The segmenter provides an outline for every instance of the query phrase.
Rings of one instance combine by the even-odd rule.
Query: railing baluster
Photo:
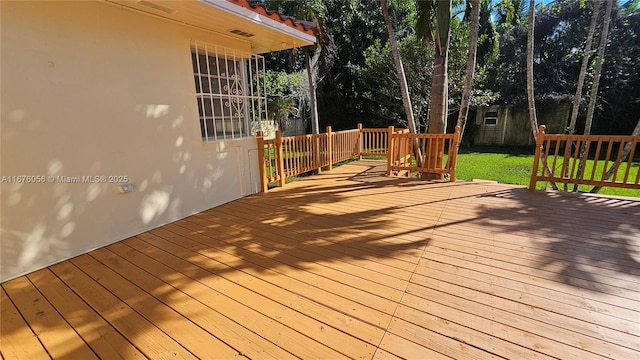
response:
[[[571,169],[571,173],[569,177],[569,179],[573,179],[575,177],[576,173],[575,174],[576,169],[576,165],[577,165],[579,161],[578,156],[579,158],[579,152],[582,145],[582,140],[578,139],[577,139],[575,147],[575,151],[573,156],[572,157],[573,163]]]
[[[604,183],[605,176],[607,169],[607,165],[608,165],[612,149],[614,139],[613,138],[609,138],[608,143],[607,152],[604,160],[605,162],[602,173],[601,174],[600,181],[603,185]]]
[[[594,154],[593,168],[592,166],[591,177],[587,180],[593,181],[595,177],[595,173],[600,156],[601,147],[602,143],[602,139],[599,139],[597,144],[595,156]],[[586,161],[588,158],[588,153],[585,152],[585,168],[586,166]]]
[[[622,160],[622,158],[624,147],[624,142],[620,142],[619,146],[618,147],[618,151],[615,162],[616,164],[620,164]],[[613,176],[611,181],[612,183],[616,183],[617,175],[618,170],[613,173]],[[603,175],[603,180],[606,176],[607,166],[605,166],[605,175]]]
[[[551,177],[554,178],[555,178],[555,174],[556,166],[559,150],[560,145],[560,141],[558,140],[557,140],[553,143],[555,144],[555,148],[553,161],[551,169]]]
[[[631,144],[631,149],[629,153],[628,158],[627,164],[623,181],[623,183],[627,183],[629,174],[631,168],[633,163],[633,159],[637,142],[638,141],[633,141]],[[638,174],[640,174],[640,169],[639,167]],[[636,182],[637,184],[637,179]]]

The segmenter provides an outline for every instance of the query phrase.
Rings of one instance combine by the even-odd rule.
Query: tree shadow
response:
[[[570,194],[558,192],[531,192],[521,187],[483,195],[483,197],[492,197],[513,200],[516,205],[503,208],[482,205],[480,210],[484,218],[483,223],[496,229],[497,232],[529,237],[543,252],[536,260],[539,266],[538,270],[552,273],[555,280],[569,285],[603,293],[627,296],[638,289],[640,270],[640,199],[586,194]]]
[[[423,181],[383,177],[379,163],[346,166],[264,193],[242,198],[143,233],[21,278],[25,288],[37,287],[58,310],[68,304],[64,313],[78,314],[74,326],[91,326],[106,336],[86,342],[96,349],[109,343],[118,355],[135,348],[150,356],[145,344],[152,339],[179,353],[186,351],[203,358],[214,345],[230,357],[340,357],[348,348],[350,357],[371,358],[381,340],[415,270],[429,245],[439,248],[434,230],[481,226],[492,235],[507,234],[529,239],[540,250],[532,261],[547,278],[590,291],[618,295],[631,294],[640,274],[640,200],[589,195],[577,196],[528,191],[524,188],[480,187],[474,182],[436,183],[425,186]],[[449,206],[464,208],[457,216],[446,216]],[[126,329],[131,323],[138,327],[134,333]]]

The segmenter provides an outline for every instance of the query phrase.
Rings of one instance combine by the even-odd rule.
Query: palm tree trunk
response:
[[[442,134],[446,133],[447,126],[448,104],[448,50],[450,35],[450,25],[451,1],[436,1],[436,21],[434,43],[435,41],[435,54],[430,98],[431,103],[429,112],[428,133],[435,134]],[[444,152],[429,153],[429,163],[434,164],[442,164]],[[445,175],[438,173],[422,173],[421,178],[425,180],[443,180]],[[438,144],[437,149],[444,149],[444,144]]]
[[[395,65],[400,87],[403,104],[407,118],[407,124],[410,132],[416,134],[418,133],[415,122],[405,72],[400,55],[398,46],[392,24],[389,17],[387,1],[385,0],[381,0],[381,7],[391,46]],[[422,166],[422,158],[418,139],[416,137],[413,144],[413,150],[417,165]]]
[[[603,26],[599,44],[598,52],[594,69],[594,77],[589,97],[589,101],[586,120],[585,124],[584,135],[590,135],[597,97],[598,90],[602,67],[604,60],[604,55],[606,47],[612,10],[613,0],[607,0]],[[585,152],[586,144],[583,144],[580,152],[580,160],[576,177],[580,179],[583,173],[587,155]],[[578,191],[579,186],[575,184],[573,189],[574,193]]]
[[[533,64],[534,62],[533,58],[534,54],[534,39],[535,17],[535,0],[529,0],[528,21],[528,31],[526,55],[527,61],[527,84],[526,82],[529,111],[529,117],[530,125],[534,138],[534,142],[537,141],[538,131],[538,125],[536,113],[534,90]]]
[[[431,93],[431,101],[430,114],[428,128],[428,133],[441,134],[445,133],[446,129],[447,116],[447,105],[446,92],[448,83],[447,72],[447,60],[445,56],[437,55],[434,61],[433,75]]]
[[[387,0],[381,0],[381,7],[391,46],[395,65],[400,87],[403,104],[407,118],[407,122],[410,132],[417,133],[408,87],[405,73],[399,51],[394,31],[389,17]]]
[[[471,17],[469,41],[469,48],[465,74],[465,80],[457,123],[460,128],[460,140],[462,139],[467,119],[473,81],[476,62],[477,44],[478,37],[479,17],[480,0],[471,0]]]
[[[593,11],[584,49],[583,59],[579,75],[576,92],[574,97],[569,129],[569,135],[574,135],[580,103],[582,97],[582,93],[586,71],[588,67],[590,57],[592,53],[592,41],[600,11],[600,2],[593,2]]]
[[[574,97],[570,121],[568,131],[569,136],[575,134],[575,128],[580,105],[582,97],[583,86],[590,57],[592,53],[592,41],[600,11],[600,2],[592,2],[593,10],[590,25],[586,39],[581,67],[577,84],[576,92]],[[569,170],[569,153],[571,155],[573,143],[568,141],[565,159],[565,165],[563,171],[563,176],[566,176]],[[564,190],[568,191],[568,184],[564,183]]]
[[[309,86],[309,96],[311,116],[312,126],[312,134],[319,134],[319,127],[318,114],[316,94],[316,80],[317,76],[313,73],[311,64],[311,60],[308,47],[305,47],[304,50],[306,62],[306,69],[308,78]]]
[[[527,58],[527,90],[529,110],[529,118],[533,136],[535,142],[537,142],[538,134],[538,123],[536,113],[534,90],[533,64],[534,48],[535,9],[535,0],[529,0],[528,22],[529,21],[528,27],[527,50],[526,56]],[[554,182],[550,182],[554,190],[558,190],[557,186]],[[545,171],[551,173],[548,164],[543,161],[546,165]],[[540,157],[542,158],[545,151],[540,151]]]

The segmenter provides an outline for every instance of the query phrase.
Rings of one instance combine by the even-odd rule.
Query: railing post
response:
[[[461,127],[456,125],[455,130],[453,137],[453,145],[452,154],[449,154],[449,166],[450,178],[450,182],[455,182],[456,178],[456,165],[458,149],[459,149],[460,133]]]
[[[333,160],[333,145],[332,130],[331,126],[327,126],[326,128],[327,140],[327,148],[328,166],[328,170],[332,170]]]
[[[358,133],[357,143],[358,151],[358,160],[362,160],[363,140],[363,135],[362,130],[363,128],[362,123],[358,123],[357,125]]]
[[[268,188],[266,173],[265,155],[264,148],[264,139],[262,130],[256,133],[258,152],[259,169],[261,184],[261,192],[267,192]]]
[[[387,161],[387,176],[391,176],[391,172],[392,160],[394,156],[394,152],[393,150],[394,144],[394,140],[393,136],[394,132],[394,127],[389,125],[388,130],[388,140]]]
[[[544,125],[540,125],[538,134],[536,142],[536,147],[533,165],[529,186],[529,190],[535,190],[538,174],[538,170],[539,162],[541,155],[542,146],[544,142],[544,137],[546,126]]]
[[[283,148],[282,133],[280,130],[276,130],[276,135],[275,150],[277,154],[277,170],[279,177],[279,186],[282,187],[285,185],[286,176],[285,175],[284,169]]]

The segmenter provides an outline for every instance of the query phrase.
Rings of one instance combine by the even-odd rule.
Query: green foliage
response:
[[[603,66],[599,93],[601,105],[597,113],[592,132],[594,133],[629,134],[633,128],[640,112],[640,64],[638,60],[640,56],[640,12],[616,19],[614,27],[609,36],[609,44]]]
[[[492,20],[492,9],[491,0],[482,0],[481,2],[479,20],[477,58],[477,66],[481,68],[491,64],[496,58],[498,54],[499,45],[498,42],[498,34],[496,30],[496,25]]]
[[[562,101],[571,101],[575,92],[583,54],[583,48],[594,5],[601,3],[595,1],[583,2],[575,0],[558,0],[545,7],[536,17],[534,59],[534,79],[537,101],[549,102]],[[597,134],[627,134],[631,132],[640,111],[640,69],[636,60],[640,57],[640,14],[632,12],[628,16],[623,9],[613,11],[617,16],[613,20],[605,57],[592,133]],[[502,103],[517,105],[526,102],[525,60],[526,50],[526,28],[514,22],[500,35],[499,55],[494,64],[488,71],[488,77],[492,81],[480,85],[498,92]],[[581,133],[584,122],[584,114],[579,112],[577,131]],[[587,71],[585,83],[589,84],[593,78],[593,65]],[[600,20],[600,28],[596,30],[595,44],[602,29]],[[586,93],[581,100],[584,105],[589,100]],[[634,8],[632,3],[627,9]]]
[[[289,119],[293,117],[306,122],[307,110],[309,102],[308,79],[305,72],[298,72],[289,74],[285,72],[267,71],[265,75],[266,83],[266,90],[268,98],[267,105],[269,119],[277,125],[280,130],[285,131]]]
[[[407,127],[398,80],[396,75],[392,53],[388,42],[382,42],[378,40],[364,51],[365,59],[365,66],[352,66],[352,70],[358,77],[364,89],[362,93],[363,100],[367,101],[370,112],[369,126],[382,127],[391,125],[402,127]],[[398,45],[403,62],[413,106],[414,116],[420,128],[426,128],[426,118],[429,102],[429,91],[431,84],[431,68],[433,64],[433,51],[415,36],[411,36],[400,40]]]
[[[353,128],[359,121],[369,126],[403,125],[397,120],[403,118],[398,83],[391,78],[394,73],[390,51],[386,48],[387,36],[378,0],[305,0],[297,1],[255,0],[267,3],[269,8],[277,9],[285,14],[311,19],[309,9],[321,15],[335,43],[335,58],[330,68],[319,75],[318,102],[321,127],[331,125],[336,129]],[[471,106],[498,102],[515,105],[526,103],[525,58],[526,36],[526,0],[481,0],[477,64]],[[537,10],[534,79],[538,101],[570,101],[575,91],[586,36],[594,1],[576,0],[556,0]],[[640,112],[640,39],[639,0],[626,0],[616,6],[606,53],[593,129],[594,133],[629,134]],[[424,129],[429,102],[433,53],[433,44],[420,46],[416,40],[416,22],[421,1],[389,0],[390,14],[399,40],[417,120]],[[449,50],[449,115],[453,117],[460,101],[468,43],[468,25],[461,14],[467,4],[460,0],[455,0],[451,24],[451,36]],[[305,71],[302,51],[266,55],[267,68],[289,72]],[[592,80],[591,67],[586,76],[586,89]],[[584,115],[580,112],[577,131],[581,130]],[[582,100],[585,105],[589,97],[585,95]],[[598,42],[599,28],[593,43]]]
[[[502,34],[514,27],[526,26],[527,21],[527,13],[525,8],[526,0],[500,0],[496,6],[496,15],[498,31]]]

